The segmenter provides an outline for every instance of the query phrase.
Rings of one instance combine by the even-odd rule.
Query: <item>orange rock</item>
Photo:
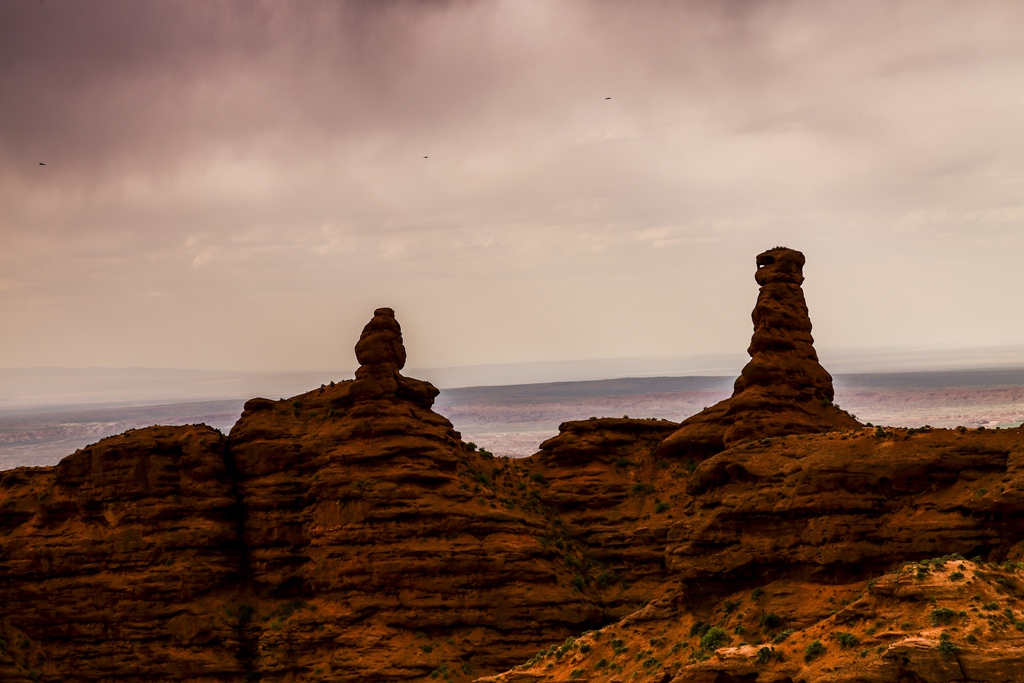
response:
[[[761,289],[752,316],[755,330],[748,351],[751,358],[735,382],[733,396],[683,421],[678,431],[666,439],[658,449],[659,457],[702,458],[735,444],[749,440],[787,434],[810,433],[853,428],[861,426],[853,417],[832,404],[834,394],[831,376],[820,364],[813,346],[810,320],[802,289],[804,257],[800,251],[777,247],[758,255],[755,278]]]
[[[831,379],[814,356],[802,285],[800,252],[777,249],[758,256],[760,286],[750,358],[731,398],[680,424],[659,420],[597,419],[568,422],[529,459],[497,459],[464,443],[449,421],[431,410],[436,388],[400,374],[407,356],[393,311],[379,308],[356,344],[357,377],[284,400],[251,399],[228,437],[204,426],[137,429],[80,450],[54,467],[0,471],[0,681],[193,681],[198,683],[455,680],[530,681],[642,680],[872,683],[1015,680],[1024,665],[1024,530],[1024,429],[994,431],[867,429],[831,404]]]

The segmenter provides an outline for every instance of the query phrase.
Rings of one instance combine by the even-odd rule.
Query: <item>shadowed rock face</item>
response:
[[[813,346],[810,320],[802,289],[804,257],[799,251],[778,247],[758,255],[755,279],[761,287],[752,316],[754,331],[748,351],[751,358],[735,382],[733,396],[684,421],[679,430],[662,443],[657,451],[660,456],[703,458],[741,441],[786,434],[812,433],[854,428],[860,425],[853,417],[831,404],[834,394],[831,376],[820,364]]]
[[[401,328],[391,308],[379,308],[374,311],[374,315],[364,328],[355,348],[356,357],[360,365],[355,374],[356,378],[348,388],[352,400],[397,399],[410,401],[425,408],[430,408],[439,391],[428,382],[405,377],[398,372],[405,366],[406,352],[403,342]]]
[[[731,398],[680,425],[661,420],[597,419],[567,422],[528,459],[495,458],[464,443],[449,421],[431,410],[435,387],[400,375],[406,358],[400,328],[391,309],[378,309],[357,343],[357,377],[284,400],[252,399],[228,437],[205,426],[151,427],[102,440],[49,467],[0,471],[0,681],[18,683],[180,682],[233,683],[468,681],[516,666],[495,681],[654,680],[678,683],[815,681],[875,683],[1019,680],[1024,661],[1019,629],[1024,629],[1024,430],[840,429],[857,422],[831,404],[831,379],[816,361],[801,287],[803,256],[777,248],[759,256],[751,358]],[[661,457],[665,442],[693,461]],[[825,654],[802,656],[816,640]]]

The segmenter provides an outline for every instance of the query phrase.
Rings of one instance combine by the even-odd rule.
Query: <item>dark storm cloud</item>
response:
[[[329,366],[337,341],[357,333],[365,313],[386,298],[433,335],[420,342],[418,365],[705,352],[748,334],[749,260],[760,248],[787,241],[809,252],[809,272],[829,273],[808,293],[830,303],[816,316],[820,338],[848,345],[885,343],[888,329],[912,342],[975,343],[1021,341],[1024,329],[1001,315],[1023,247],[1024,143],[1019,123],[1024,112],[1024,4],[998,2],[517,2],[42,2],[0,3],[0,308],[15,331],[0,349],[0,364],[123,363],[217,367]],[[951,307],[973,322],[948,330],[934,314]],[[882,327],[872,301],[903,297]],[[292,345],[290,328],[310,345],[299,359],[280,355]],[[983,272],[967,282],[940,276],[942,272]],[[179,330],[194,327],[205,334],[182,340]],[[689,333],[691,320],[709,332],[700,338]]]

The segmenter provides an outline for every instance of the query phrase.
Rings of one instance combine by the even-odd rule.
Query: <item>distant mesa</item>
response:
[[[813,346],[812,328],[802,288],[805,257],[801,252],[783,247],[776,247],[757,255],[755,279],[761,288],[752,315],[754,331],[748,351],[751,358],[737,379],[731,397],[685,420],[677,431],[658,446],[660,456],[705,457],[742,441],[787,434],[802,434],[852,429],[863,426],[850,415],[833,404],[834,392],[831,375],[821,366]]]

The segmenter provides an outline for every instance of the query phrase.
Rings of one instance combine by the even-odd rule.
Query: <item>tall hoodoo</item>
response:
[[[757,255],[755,279],[761,288],[752,315],[754,331],[748,351],[751,359],[736,380],[732,397],[713,406],[684,421],[678,430],[659,446],[659,454],[666,456],[704,457],[746,440],[786,434],[811,433],[860,427],[854,418],[832,404],[834,393],[831,376],[820,364],[814,348],[809,315],[802,289],[804,256],[801,252],[783,247],[777,247]]]
[[[759,386],[772,394],[803,399],[833,400],[834,394],[831,375],[821,366],[813,346],[812,327],[802,289],[804,256],[800,251],[777,247],[757,256],[755,279],[761,287],[752,318],[755,328],[748,351],[751,358],[734,385],[734,397]]]

